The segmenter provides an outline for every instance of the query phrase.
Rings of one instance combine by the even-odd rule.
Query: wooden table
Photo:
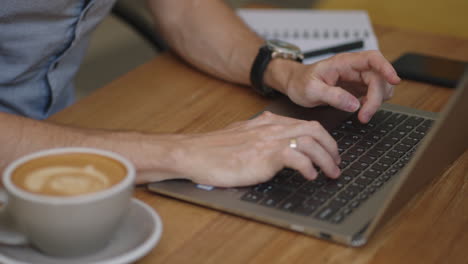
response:
[[[315,239],[301,234],[153,194],[142,188],[137,189],[135,195],[158,211],[164,221],[164,231],[162,239],[155,249],[137,263],[348,263],[468,263],[468,151],[453,164],[446,173],[420,194],[395,218],[375,233],[367,245],[361,248],[350,248]],[[217,80],[201,73],[169,54],[163,54],[108,85],[76,104],[52,117],[50,121],[83,127],[142,131],[158,133],[203,132],[221,128],[232,122],[246,119],[264,108],[269,101],[256,95],[249,89]],[[382,52],[390,61],[407,51],[416,51],[458,59],[468,60],[468,40],[402,31],[387,27],[375,26]],[[391,102],[430,111],[440,111],[446,102],[453,90],[446,88],[405,81],[397,87],[395,95]]]

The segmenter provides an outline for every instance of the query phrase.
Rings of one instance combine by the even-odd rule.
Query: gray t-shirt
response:
[[[72,103],[74,99],[73,79],[79,67],[89,42],[90,34],[96,26],[109,12],[116,0],[2,0],[0,11],[0,111],[26,116],[37,119],[43,119],[64,108]]]

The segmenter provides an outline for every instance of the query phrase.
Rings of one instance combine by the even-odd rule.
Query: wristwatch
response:
[[[261,46],[252,66],[250,74],[250,79],[254,90],[263,96],[272,97],[277,93],[275,90],[265,85],[263,79],[265,70],[272,59],[279,58],[293,60],[300,62],[303,60],[303,55],[299,47],[293,44],[286,42],[278,40],[267,40],[264,45]]]

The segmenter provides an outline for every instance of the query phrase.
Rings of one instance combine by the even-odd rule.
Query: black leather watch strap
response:
[[[263,79],[265,71],[272,58],[272,50],[267,46],[265,45],[260,48],[252,66],[250,74],[250,80],[254,90],[260,94],[264,96],[271,97],[275,96],[277,93],[275,90],[265,85]]]
[[[280,93],[264,84],[264,77],[265,71],[270,62],[271,62],[272,58],[273,49],[266,44],[261,47],[255,59],[251,69],[250,76],[250,80],[254,90],[260,94],[267,97],[272,97]],[[302,63],[302,56],[298,56],[294,59],[298,62]]]

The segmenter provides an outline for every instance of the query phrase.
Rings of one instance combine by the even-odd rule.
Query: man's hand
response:
[[[300,105],[307,107],[312,107],[320,105],[330,105],[339,109],[350,112],[356,111],[360,108],[358,117],[362,123],[367,123],[384,101],[390,99],[393,93],[393,86],[399,83],[400,79],[391,65],[378,51],[365,51],[354,53],[343,53],[311,65],[305,65],[285,60],[274,60],[267,69],[265,77],[268,84],[289,96],[291,100]]]
[[[285,167],[296,169],[307,179],[312,180],[318,176],[315,166],[320,167],[327,177],[336,178],[341,174],[338,165],[340,161],[336,142],[318,122],[312,121],[304,121],[276,115],[266,112],[255,119],[232,124],[224,129],[209,133],[192,135],[181,135],[177,141],[173,141],[174,145],[173,150],[178,149],[177,154],[170,154],[176,157],[172,170],[178,174],[197,183],[205,184],[223,187],[244,186],[256,184],[267,181],[273,177],[275,173]],[[297,143],[297,148],[290,148],[290,139],[295,139]],[[156,179],[147,178],[140,180],[149,181]]]

